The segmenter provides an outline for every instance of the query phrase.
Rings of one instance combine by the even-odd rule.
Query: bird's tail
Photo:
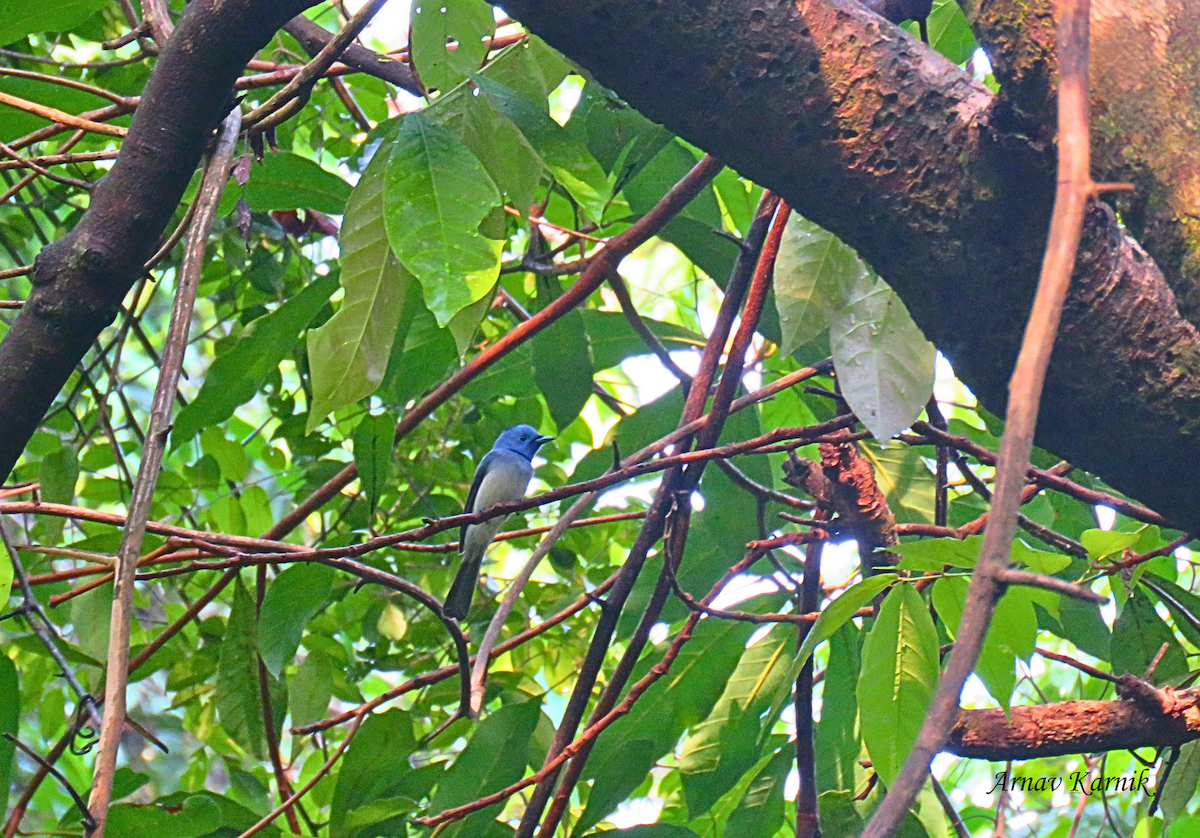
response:
[[[443,605],[443,612],[448,616],[458,620],[464,619],[468,614],[478,579],[482,556],[474,559],[464,557]]]

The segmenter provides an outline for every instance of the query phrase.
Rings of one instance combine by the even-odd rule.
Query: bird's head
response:
[[[500,434],[495,443],[495,448],[513,451],[531,460],[541,446],[554,438],[539,434],[537,430],[526,424],[521,424],[509,428]]]

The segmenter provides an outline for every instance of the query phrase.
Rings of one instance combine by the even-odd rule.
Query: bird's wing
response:
[[[494,449],[484,456],[475,472],[473,480],[464,508],[464,514],[470,514],[475,512],[475,502],[482,482],[492,464],[495,459]],[[459,543],[461,552],[466,540],[466,532],[469,525],[464,524],[460,529]]]

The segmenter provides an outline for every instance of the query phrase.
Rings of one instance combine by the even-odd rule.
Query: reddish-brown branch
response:
[[[653,500],[648,515],[632,547],[595,630],[570,699],[544,763],[548,767],[573,738],[590,697],[620,613],[651,548],[664,533],[669,514],[690,521],[687,505],[691,485],[679,467],[668,468]],[[756,274],[772,218],[776,215],[778,199],[764,194],[725,291],[725,295],[701,357],[699,367],[688,393],[679,423],[681,427],[701,418],[720,358],[735,317]],[[664,558],[664,568],[629,643],[593,712],[593,720],[609,710],[619,697],[648,638],[650,630],[669,594],[666,578],[668,561]],[[557,767],[544,775],[531,795],[516,834],[516,838],[530,838],[555,785]],[[591,745],[582,748],[579,759],[573,760],[540,833],[543,837],[551,835],[566,809],[566,801],[590,753]],[[685,435],[675,444],[682,449],[690,448],[690,438]],[[727,415],[728,407],[719,407],[715,401],[709,420],[720,411]],[[710,425],[706,422],[700,432],[705,434]],[[687,525],[683,523],[681,534],[686,535]],[[751,329],[758,323],[756,314]]]
[[[1137,748],[1177,746],[1200,737],[1200,711],[1194,689],[1174,694],[1170,712],[1161,715],[1148,713],[1132,701],[1066,701],[1034,706],[1013,706],[1009,720],[1002,709],[959,710],[946,744],[946,750],[961,757],[994,761],[1026,759]]]

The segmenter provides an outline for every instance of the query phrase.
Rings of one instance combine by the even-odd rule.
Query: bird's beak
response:
[[[555,437],[551,436],[546,436],[542,435],[537,438],[538,447],[546,443],[555,439]]]

